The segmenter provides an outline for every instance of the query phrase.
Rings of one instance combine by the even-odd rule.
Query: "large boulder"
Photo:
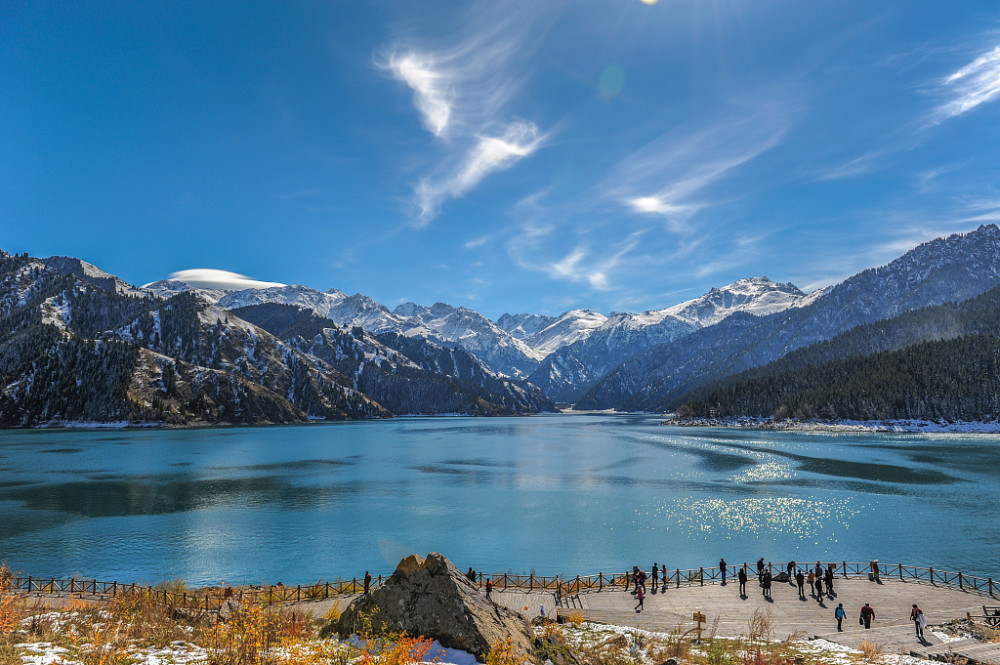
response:
[[[482,660],[494,645],[510,638],[514,656],[531,657],[532,632],[528,621],[520,615],[487,599],[484,592],[473,583],[445,557],[438,553],[430,553],[426,559],[414,554],[403,559],[391,577],[377,589],[354,600],[336,621],[324,629],[325,635],[334,632],[345,638],[362,627],[362,615],[370,617],[372,625],[384,626],[390,631],[436,639],[445,647],[467,651]]]

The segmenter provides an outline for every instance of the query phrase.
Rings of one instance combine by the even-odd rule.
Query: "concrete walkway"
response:
[[[493,601],[531,618],[538,617],[542,610],[548,617],[578,613],[588,620],[655,631],[687,630],[696,626],[691,616],[697,611],[706,614],[706,629],[724,637],[736,637],[747,633],[750,619],[757,609],[769,615],[774,639],[818,637],[855,648],[863,639],[874,641],[891,653],[941,645],[943,641],[930,634],[935,626],[956,619],[964,619],[967,614],[982,615],[982,604],[1000,604],[991,598],[950,588],[883,578],[882,584],[859,579],[835,581],[835,597],[823,597],[822,602],[809,595],[801,601],[796,588],[786,583],[773,583],[771,601],[764,599],[754,577],[747,584],[748,597],[741,599],[736,583],[674,588],[647,595],[641,612],[635,612],[636,598],[620,588],[584,592],[559,599],[551,591],[493,590]],[[912,603],[918,603],[928,620],[925,645],[918,641],[909,615]],[[335,602],[343,610],[353,597],[344,597],[336,600],[306,602],[292,605],[322,616]],[[859,610],[865,602],[870,603],[877,614],[871,630],[864,630],[858,623]],[[842,602],[847,615],[842,633],[837,633],[833,610]]]

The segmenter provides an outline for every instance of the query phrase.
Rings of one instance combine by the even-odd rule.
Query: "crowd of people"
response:
[[[771,566],[761,557],[756,563],[756,572],[763,597],[773,603],[772,587],[775,582],[786,583],[797,588],[799,600],[806,600],[806,584],[810,598],[815,598],[820,605],[824,607],[824,599],[834,599],[837,595],[834,590],[835,574],[835,564],[828,564],[825,568],[818,560],[814,567],[801,568],[794,560],[788,562],[783,571],[773,574]],[[647,594],[646,581],[650,580],[652,593],[666,593],[669,579],[665,564],[659,565],[654,561],[650,575],[636,565],[624,574],[624,586],[638,600],[634,611],[641,612],[644,608],[644,601]],[[917,604],[913,604],[910,619],[915,624],[916,636],[920,641],[924,641],[923,630],[927,618]],[[859,626],[870,629],[876,615],[874,609],[868,602],[859,611]],[[748,579],[746,564],[738,568],[736,575],[739,585],[740,598],[747,598],[746,586]],[[726,586],[730,567],[723,557],[717,565],[722,586]],[[846,610],[839,602],[834,611],[838,631],[842,633]]]

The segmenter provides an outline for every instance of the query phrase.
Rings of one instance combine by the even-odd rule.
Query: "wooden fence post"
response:
[[[29,574],[27,587],[27,591],[30,595],[32,584],[32,578]]]
[[[114,581],[113,583],[112,596],[113,598],[117,593],[117,581]]]
[[[598,578],[599,584],[599,591],[604,589],[603,588],[603,573],[599,571],[599,580]]]
[[[848,576],[847,564],[845,560],[843,563],[843,575],[846,580]]]
[[[963,576],[961,572],[959,570],[958,577],[958,578],[960,590],[964,590],[963,580]]]
[[[700,566],[700,586],[704,586],[704,568]]]
[[[932,585],[934,584],[934,572],[932,567],[930,567],[929,570],[929,578]]]
[[[676,569],[676,574],[675,572],[676,580],[676,588],[680,588],[680,573],[679,569]]]
[[[533,590],[534,578],[534,572],[530,573],[529,582],[529,590]]]
[[[900,581],[903,581],[903,576],[902,563],[898,564],[898,574]]]

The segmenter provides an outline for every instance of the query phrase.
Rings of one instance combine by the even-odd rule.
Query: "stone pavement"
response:
[[[978,594],[930,584],[884,578],[881,583],[860,579],[835,580],[835,597],[799,599],[796,587],[783,583],[773,583],[771,601],[764,599],[754,576],[747,584],[748,597],[740,598],[737,583],[674,588],[646,596],[643,612],[635,612],[636,598],[621,588],[585,592],[559,599],[550,591],[498,590],[493,591],[493,601],[534,618],[543,610],[546,616],[578,613],[588,620],[655,631],[686,631],[694,627],[693,614],[698,610],[706,615],[706,633],[732,638],[747,633],[750,619],[756,609],[769,615],[774,639],[796,636],[802,639],[821,638],[856,649],[864,639],[876,643],[887,653],[911,653],[925,657],[949,653],[971,656],[981,662],[1000,664],[1000,645],[968,641],[946,642],[933,634],[935,625],[981,613],[983,604],[998,604],[997,600]],[[917,640],[909,614],[912,603],[917,603],[926,614],[928,621],[924,644]],[[877,614],[870,631],[858,625],[859,610],[865,602],[870,603]],[[843,632],[837,633],[834,611],[838,603],[843,603],[847,615]],[[317,614],[322,614],[333,601],[300,604]],[[340,599],[340,608],[346,607],[348,599]]]

